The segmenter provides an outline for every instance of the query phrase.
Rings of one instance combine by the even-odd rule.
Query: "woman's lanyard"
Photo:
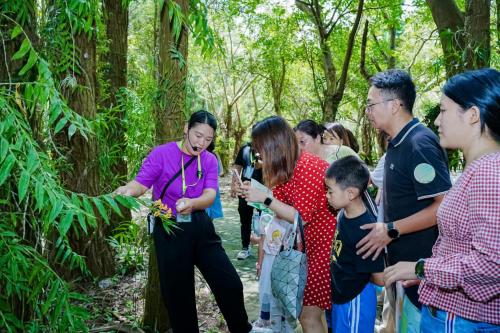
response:
[[[184,165],[184,159],[182,154],[181,156],[181,168],[182,188],[182,197],[184,197],[186,193],[188,185],[189,186],[196,186],[199,180],[201,179],[203,175],[201,167],[201,162],[200,155],[197,156],[197,181],[193,184],[187,185],[186,182],[185,172]]]

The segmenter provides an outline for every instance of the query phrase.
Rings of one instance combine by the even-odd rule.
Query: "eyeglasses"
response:
[[[367,113],[371,113],[373,110],[373,106],[387,102],[392,101],[397,99],[398,98],[393,98],[391,99],[383,100],[379,102],[375,103],[369,104],[366,105],[365,110]]]

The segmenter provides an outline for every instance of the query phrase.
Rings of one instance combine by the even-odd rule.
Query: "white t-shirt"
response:
[[[274,217],[268,224],[261,223],[261,235],[264,236],[263,249],[266,254],[277,255],[279,252],[283,243],[288,237],[291,231],[293,224],[283,220]]]

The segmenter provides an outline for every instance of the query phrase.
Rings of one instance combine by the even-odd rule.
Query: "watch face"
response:
[[[392,229],[388,230],[388,236],[392,239],[398,238],[399,236],[399,231],[396,229]]]

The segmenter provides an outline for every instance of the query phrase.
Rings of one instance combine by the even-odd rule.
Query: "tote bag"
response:
[[[294,220],[294,224],[288,240],[283,243],[283,247],[276,257],[273,264],[271,272],[271,285],[272,293],[285,316],[297,319],[301,313],[305,287],[307,276],[307,261],[305,251],[305,244],[302,221],[297,211]],[[298,228],[303,246],[304,253],[293,248],[296,242]]]

